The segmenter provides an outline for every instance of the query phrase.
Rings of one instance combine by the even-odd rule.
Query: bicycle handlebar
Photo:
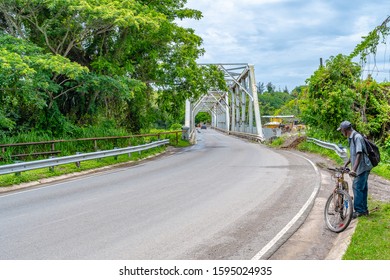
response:
[[[345,173],[349,173],[350,171],[350,169],[348,168],[341,167],[339,168],[328,168],[328,170],[338,172]]]

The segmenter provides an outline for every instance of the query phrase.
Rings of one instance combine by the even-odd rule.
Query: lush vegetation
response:
[[[70,174],[74,174],[85,171],[101,168],[118,164],[136,164],[138,160],[141,160],[151,156],[154,156],[164,151],[166,149],[163,147],[158,147],[149,150],[143,151],[139,153],[133,153],[129,156],[128,154],[124,155],[120,155],[116,157],[108,157],[96,160],[92,160],[80,162],[80,164],[78,167],[75,163],[57,166],[52,169],[48,168],[39,169],[28,171],[22,172],[19,174],[8,174],[0,176],[0,187],[7,187],[19,184],[39,181],[43,179],[47,179],[53,177]]]
[[[350,120],[356,129],[381,144],[384,152],[388,155],[390,154],[390,83],[378,83],[369,76],[364,81],[361,78],[362,67],[366,61],[368,55],[376,55],[377,47],[389,33],[390,29],[389,23],[390,16],[385,21],[366,36],[361,43],[357,45],[353,52],[349,56],[340,54],[327,60],[325,66],[319,68],[311,77],[307,79],[307,87],[301,92],[298,103],[299,103],[302,118],[310,128],[309,134],[319,135],[323,138],[328,139],[340,139],[342,136],[334,130],[342,120]],[[351,61],[356,57],[360,57],[360,64]]]
[[[350,120],[354,128],[375,141],[381,146],[385,161],[390,160],[390,82],[379,83],[370,77],[362,79],[362,68],[370,55],[375,56],[378,44],[385,42],[385,38],[390,34],[390,16],[385,21],[366,36],[361,43],[357,45],[353,52],[348,55],[339,54],[326,60],[325,65],[319,67],[306,81],[306,85],[295,88],[289,95],[287,90],[275,92],[275,88],[270,82],[266,86],[259,84],[258,88],[262,114],[274,114],[295,115],[308,126],[307,134],[317,138],[334,142],[340,142],[346,145],[346,139],[336,129],[343,120]],[[360,63],[353,62],[356,57],[360,57]]]
[[[353,57],[360,55],[363,64],[369,54],[375,54],[376,47],[382,37],[389,35],[389,17],[386,21],[367,36],[356,48],[350,56],[338,55],[329,59],[324,66],[319,68],[307,81],[307,86],[302,88],[295,101],[285,104],[285,108],[298,108],[299,115],[309,127],[308,134],[321,139],[346,145],[346,141],[336,129],[341,121],[347,119],[351,121],[356,129],[375,139],[381,147],[382,161],[379,166],[374,168],[373,172],[390,180],[390,83],[378,83],[369,77],[365,80],[360,80],[361,68],[359,64],[352,62]],[[343,258],[347,260],[389,260],[389,225],[390,203],[375,201],[369,198],[369,210],[376,209],[376,211],[371,211],[370,216],[360,218],[350,244]],[[333,152],[319,147],[311,143],[303,142],[297,147],[303,150],[317,153],[335,160],[336,164],[342,164],[338,156]]]
[[[184,102],[188,98],[195,98],[207,92],[210,88],[226,90],[223,74],[214,67],[198,66],[196,60],[205,52],[201,47],[202,39],[191,29],[179,27],[177,21],[184,18],[201,19],[201,12],[185,8],[186,0],[162,0],[158,1],[138,0],[0,0],[0,143],[7,143],[41,141],[56,138],[79,138],[103,136],[117,136],[147,131],[154,127],[178,129],[183,121]],[[298,87],[289,93],[287,89],[277,91],[270,81],[266,86],[259,84],[259,99],[263,115],[292,114],[302,119],[308,127],[308,134],[318,138],[346,144],[346,140],[336,130],[340,122],[347,119],[353,123],[355,128],[377,141],[381,147],[384,162],[373,170],[384,177],[390,178],[390,83],[378,83],[369,77],[361,80],[361,66],[371,54],[375,55],[377,46],[389,35],[389,17],[363,40],[350,55],[339,54],[331,57],[307,79],[306,85]],[[359,218],[359,223],[344,259],[389,259],[389,205],[370,201],[371,208],[378,205],[379,209],[368,217]],[[65,165],[50,171],[46,169],[24,172],[19,177],[13,174],[1,176],[0,187],[102,166],[129,161],[129,155],[123,155],[116,159],[110,158],[82,163],[80,169],[74,165]],[[326,156],[335,157],[331,152],[303,142],[300,149],[318,152]],[[130,160],[135,160],[162,151],[158,148],[141,154],[132,154]],[[75,148],[82,151],[92,148],[87,146],[76,147],[64,145],[61,150],[73,153]],[[196,122],[210,122],[210,114],[199,114]],[[359,56],[361,65],[352,61]],[[114,144],[106,143],[108,149]]]
[[[326,132],[327,138],[334,139],[339,139],[342,135],[335,130],[343,120],[347,120],[351,121],[356,129],[372,138],[385,142],[389,136],[388,132],[390,128],[390,83],[385,83],[379,84],[369,77],[365,80],[360,80],[361,68],[358,64],[352,62],[348,56],[339,55],[329,59],[324,67],[320,67],[307,81],[308,85],[306,89],[301,95],[300,107],[302,120],[309,126],[312,132],[317,133]]]
[[[390,232],[389,228],[390,214],[390,203],[383,203],[369,199],[369,209],[376,209],[376,211],[372,211],[368,217],[360,217],[355,231],[353,235],[349,246],[343,257],[344,260],[390,260]]]
[[[360,217],[355,231],[352,237],[351,242],[342,258],[346,260],[390,260],[390,247],[389,243],[390,237],[389,225],[390,217],[390,203],[375,200],[369,197],[368,202],[368,207],[370,211],[370,215],[367,217]],[[343,163],[338,156],[332,151],[320,147],[312,143],[303,142],[297,147],[301,150],[308,151],[320,154],[335,161],[335,164],[341,165]],[[382,165],[375,168],[376,173],[390,180],[389,166]]]
[[[389,242],[390,238],[389,224],[390,218],[390,203],[375,200],[369,197],[368,202],[368,207],[370,211],[370,215],[367,217],[360,217],[350,243],[343,257],[346,260],[389,260],[390,258]],[[306,151],[319,154],[324,157],[331,159],[335,166],[343,164],[342,160],[333,151],[323,148],[311,143],[304,141],[297,146],[298,150]],[[374,168],[378,174],[388,179],[390,179],[389,167],[383,168],[386,165],[382,165]],[[281,146],[287,138],[281,137],[272,142],[272,145],[276,147]]]
[[[350,55],[340,54],[329,58],[324,65],[319,67],[306,81],[306,85],[295,88],[289,96],[282,100],[283,92],[274,92],[270,94],[261,91],[266,88],[260,85],[260,94],[259,98],[264,111],[274,115],[279,114],[294,115],[307,125],[307,135],[330,142],[337,143],[347,146],[347,139],[340,134],[336,129],[343,120],[349,120],[355,129],[372,139],[380,146],[382,157],[382,163],[374,171],[388,178],[390,171],[390,82],[378,83],[369,76],[362,80],[362,67],[366,61],[368,55],[375,55],[377,47],[390,32],[390,16],[383,23],[372,31],[355,49]],[[352,61],[357,57],[361,58],[360,64]],[[274,89],[271,84],[267,89]]]
[[[258,88],[259,98],[259,102],[261,109],[261,115],[276,115],[280,112],[280,108],[285,104],[289,102],[294,99],[294,95],[289,93],[287,87],[284,91],[275,90],[275,86],[270,82],[268,82],[266,87],[261,83],[259,83]],[[287,113],[285,110],[283,113]]]
[[[182,122],[185,99],[203,94],[210,88],[226,89],[223,75],[216,68],[197,65],[196,59],[205,52],[201,47],[202,40],[192,29],[180,27],[176,22],[183,18],[201,19],[200,11],[185,8],[186,0],[162,1],[130,0],[48,0],[44,1],[32,0],[0,0],[0,136],[7,137],[33,131],[46,134],[52,137],[65,137],[83,127],[98,126],[103,122],[109,122],[113,127],[125,129],[129,132],[140,132],[154,126],[168,128],[174,123]]]
[[[103,123],[98,127],[92,127],[80,128],[73,133],[77,137],[61,139],[66,141],[53,144],[26,145],[7,147],[1,155],[2,159],[1,164],[11,163],[17,160],[27,161],[46,158],[49,155],[32,155],[35,153],[47,152],[51,150],[55,151],[54,156],[63,156],[72,155],[79,153],[93,152],[99,150],[110,150],[116,148],[121,148],[131,146],[135,146],[163,139],[169,139],[172,145],[184,145],[181,142],[181,125],[173,131],[168,132],[165,130],[152,129],[147,134],[135,135],[131,136],[125,129],[116,129],[112,127],[110,123]],[[6,138],[9,143],[23,143],[49,141],[53,140],[50,135],[42,133],[31,132],[27,133],[21,133],[15,136]],[[103,137],[109,137],[109,139],[95,141],[86,139],[95,139],[97,134]],[[10,155],[29,155],[21,157],[13,157]],[[174,124],[171,128],[175,128]],[[85,139],[83,140],[75,140],[77,139]]]
[[[147,1],[143,0],[104,0],[100,1],[86,0],[0,0],[0,142],[6,143],[47,140],[58,138],[69,139],[113,135],[117,136],[148,131],[154,127],[167,129],[180,127],[183,122],[184,101],[188,98],[195,98],[212,88],[227,90],[223,75],[216,67],[197,66],[196,59],[205,52],[201,47],[202,40],[192,29],[180,27],[178,20],[187,18],[201,19],[201,12],[185,8],[186,0]],[[258,84],[259,101],[262,115],[288,114],[297,116],[308,126],[308,135],[325,140],[346,144],[346,140],[336,130],[340,122],[346,119],[350,120],[356,129],[372,138],[381,146],[384,162],[390,161],[390,83],[378,83],[369,77],[361,80],[361,66],[389,33],[389,17],[363,40],[350,55],[337,55],[331,57],[308,78],[305,85],[295,88],[290,94],[287,88],[278,91],[271,82]],[[210,122],[210,114],[198,114],[196,122]],[[354,63],[353,59],[360,56],[362,64]],[[381,166],[385,173],[389,165]]]
[[[211,123],[211,117],[210,113],[204,112],[200,112],[196,115],[195,120],[195,124],[204,124],[209,123],[207,124]]]

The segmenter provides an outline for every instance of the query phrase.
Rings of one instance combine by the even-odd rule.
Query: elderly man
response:
[[[347,167],[351,162],[351,170],[349,174],[353,179],[354,207],[355,212],[353,214],[353,218],[356,218],[360,216],[368,215],[369,213],[367,205],[368,191],[368,177],[370,172],[373,167],[367,155],[367,149],[362,135],[353,129],[351,123],[348,121],[343,121],[340,126],[337,130],[341,132],[345,137],[348,137],[348,139],[350,150],[350,156],[349,160],[345,163],[344,167]]]

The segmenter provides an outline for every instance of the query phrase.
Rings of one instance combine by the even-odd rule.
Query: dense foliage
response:
[[[279,91],[269,92],[268,91],[258,96],[259,99],[261,110],[262,115],[274,115],[278,114],[280,108],[285,104],[294,99],[292,95],[287,92],[281,92]]]
[[[288,98],[283,102],[280,98],[282,93],[274,91],[270,94],[261,94],[259,98],[263,113],[291,115],[295,115],[307,125],[309,135],[322,139],[339,142],[346,140],[336,129],[343,120],[350,120],[353,124],[354,128],[376,141],[382,148],[384,161],[388,161],[390,153],[390,83],[386,82],[378,83],[369,76],[362,80],[362,69],[367,61],[367,57],[371,55],[375,56],[378,44],[385,42],[385,38],[390,34],[390,16],[385,21],[366,36],[350,55],[340,55],[329,57],[324,66],[320,66],[306,81],[306,85],[294,89],[291,94],[292,99]],[[261,93],[265,90],[265,86],[261,83],[258,88]],[[352,61],[355,57],[360,57],[360,64]],[[274,87],[267,85],[267,89],[275,90]]]
[[[348,56],[339,55],[329,59],[324,66],[319,68],[307,81],[307,85],[294,102],[299,108],[301,118],[309,127],[311,133],[316,133],[327,139],[335,139],[342,138],[341,134],[335,130],[343,120],[347,120],[351,121],[356,129],[370,137],[385,143],[390,140],[389,130],[390,130],[390,83],[378,83],[370,77],[364,80],[360,80],[361,67],[357,64],[352,62]]]
[[[109,120],[113,126],[125,127],[134,133],[149,128],[154,124],[165,126],[180,120],[185,98],[200,96],[210,88],[225,88],[223,76],[216,68],[196,65],[196,59],[205,51],[200,47],[203,40],[190,29],[180,27],[175,21],[186,18],[199,19],[202,14],[198,11],[185,8],[186,0],[166,0],[158,1],[136,0],[0,0],[0,100],[0,123],[2,134],[11,135],[30,130],[52,131],[57,136],[68,132],[74,126],[90,126]]]
[[[183,123],[184,101],[188,98],[200,96],[211,88],[226,90],[223,74],[215,68],[197,65],[195,60],[205,52],[201,47],[202,39],[191,29],[181,27],[176,23],[183,18],[201,19],[201,12],[185,8],[186,0],[166,0],[158,1],[136,0],[0,0],[0,131],[2,136],[11,136],[34,130],[47,132],[59,137],[73,133],[81,127],[102,126],[106,132],[109,127],[125,128],[129,131],[136,132],[155,126],[167,128],[174,123]],[[262,115],[285,114],[299,116],[312,131],[322,131],[329,139],[341,136],[334,130],[342,120],[347,119],[354,123],[355,127],[371,137],[382,140],[385,147],[390,146],[390,83],[379,84],[369,77],[365,80],[361,79],[361,66],[351,60],[359,55],[363,64],[368,55],[375,54],[377,45],[389,34],[389,17],[366,37],[349,56],[339,55],[331,57],[307,79],[307,85],[296,88],[290,94],[287,89],[276,91],[271,82],[265,85],[260,82],[258,89]]]
[[[352,122],[354,118],[354,112],[350,109],[354,103],[355,97],[354,87],[355,83],[359,81],[360,73],[360,66],[350,61],[348,57],[341,55],[327,59],[325,66],[319,68],[307,81],[308,86],[302,97],[304,98],[302,106],[302,118],[305,123],[312,127],[320,128],[326,131],[335,131],[342,120],[346,119]]]
[[[366,36],[361,43],[357,45],[353,52],[349,56],[341,55],[336,56],[329,59],[324,67],[320,67],[307,81],[307,88],[300,94],[301,104],[302,118],[313,130],[325,132],[329,138],[335,138],[340,137],[340,134],[335,132],[335,129],[342,120],[349,120],[353,123],[355,128],[372,138],[379,140],[386,147],[390,145],[390,83],[378,83],[369,76],[364,80],[360,79],[362,69],[369,55],[375,56],[378,44],[383,43],[385,38],[390,34],[390,28],[388,24],[390,21],[390,16],[385,21]],[[360,65],[351,61],[358,56],[360,57]]]

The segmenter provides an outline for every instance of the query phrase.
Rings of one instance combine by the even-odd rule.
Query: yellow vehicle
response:
[[[262,126],[265,128],[280,128],[282,121],[282,119],[277,117],[270,117],[270,120],[271,121],[266,123]],[[265,117],[269,117],[270,116],[263,116]]]

